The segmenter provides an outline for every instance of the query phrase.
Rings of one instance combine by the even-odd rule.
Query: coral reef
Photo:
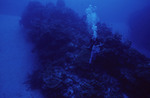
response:
[[[131,47],[131,41],[122,42],[121,35],[117,34],[112,34],[112,30],[105,25],[105,24],[98,22],[95,24],[97,27],[97,38],[93,41],[91,36],[88,31],[88,26],[86,23],[86,16],[80,17],[72,10],[64,5],[60,7],[51,3],[44,6],[38,2],[30,2],[23,14],[20,22],[23,28],[25,33],[33,44],[35,48],[33,50],[34,53],[37,54],[39,60],[38,65],[39,69],[34,72],[30,75],[27,83],[29,84],[31,89],[40,89],[43,94],[46,98],[122,98],[125,96],[139,98],[146,98],[150,97],[149,90],[150,92],[150,79],[149,81],[150,71],[149,59]],[[93,46],[95,46],[93,56],[92,62],[89,64],[91,53]]]

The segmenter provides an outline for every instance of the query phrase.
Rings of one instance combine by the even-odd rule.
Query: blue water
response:
[[[58,0],[12,0],[14,1],[8,0],[1,0],[0,3],[0,98],[44,98],[42,94],[39,89],[35,89],[33,90],[29,89],[29,85],[25,84],[28,79],[29,74],[32,74],[37,67],[38,63],[37,55],[34,52],[33,54],[34,46],[31,42],[30,43],[24,34],[23,33],[22,25],[20,25],[20,21],[22,17],[23,12],[26,8],[27,4],[31,1],[38,1],[45,5],[49,2],[51,2],[55,4]],[[78,16],[86,16],[86,10],[89,6],[90,4],[94,6],[96,6],[96,8],[95,12],[99,20],[100,21],[110,27],[113,33],[117,32],[123,36],[123,41],[127,40],[131,40],[133,43],[131,47],[139,51],[143,54],[148,57],[150,57],[150,49],[146,47],[150,44],[144,44],[142,45],[137,42],[137,40],[133,40],[136,35],[131,37],[131,32],[128,21],[132,13],[136,12],[141,10],[147,6],[150,6],[150,2],[147,0],[124,0],[126,1],[120,0],[65,0],[66,6],[67,6],[72,9],[80,15]],[[129,97],[125,94],[124,93],[124,98],[128,98]],[[93,54],[92,54],[90,63],[91,61],[92,63]],[[95,26],[97,22],[93,24],[91,24]],[[147,39],[150,38],[148,35]],[[150,35],[150,32],[147,34]]]
[[[26,78],[27,80],[27,75],[32,72],[33,67],[36,66],[34,62],[35,61],[34,57],[35,58],[34,54],[31,53],[32,46],[26,41],[22,32],[21,33],[19,22],[20,18],[19,16],[1,15],[0,16],[0,36],[1,34],[0,40],[1,38],[0,45],[1,45],[0,50],[0,83],[0,98],[38,98],[35,96],[39,96],[37,97],[40,98],[40,96],[37,92],[39,91],[35,91],[31,92],[25,84]]]

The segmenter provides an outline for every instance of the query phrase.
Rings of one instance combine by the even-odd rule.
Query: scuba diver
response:
[[[99,45],[96,45],[97,41],[97,28],[96,23],[97,25],[98,18],[95,11],[96,9],[96,7],[91,5],[88,5],[90,6],[86,9],[87,17],[87,21],[89,30],[89,34],[90,33],[92,37],[91,36],[90,44],[89,49],[90,47],[91,54],[89,62],[90,65],[95,57],[95,54],[99,52],[100,50]]]

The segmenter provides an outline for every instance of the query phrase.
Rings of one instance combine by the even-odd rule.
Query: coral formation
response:
[[[150,92],[150,82],[149,78],[150,74],[149,58],[146,57],[131,47],[131,41],[122,42],[121,35],[117,34],[112,34],[112,30],[105,25],[105,24],[98,22],[94,24],[97,28],[97,37],[95,41],[92,41],[92,38],[88,30],[88,26],[86,22],[86,16],[80,17],[72,10],[66,6],[62,9],[50,3],[44,6],[38,2],[31,2],[27,7],[23,14],[20,22],[25,30],[25,32],[30,40],[34,45],[33,53],[36,53],[39,60],[39,69],[34,72],[30,76],[28,82],[31,89],[40,89],[43,94],[46,98],[123,98],[123,96],[133,97],[138,98],[146,98],[150,97],[149,90]],[[92,62],[89,64],[90,55],[94,44],[94,50]]]

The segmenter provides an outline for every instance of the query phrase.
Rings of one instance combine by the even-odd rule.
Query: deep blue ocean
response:
[[[0,98],[150,98],[150,24],[150,0],[0,0]]]

